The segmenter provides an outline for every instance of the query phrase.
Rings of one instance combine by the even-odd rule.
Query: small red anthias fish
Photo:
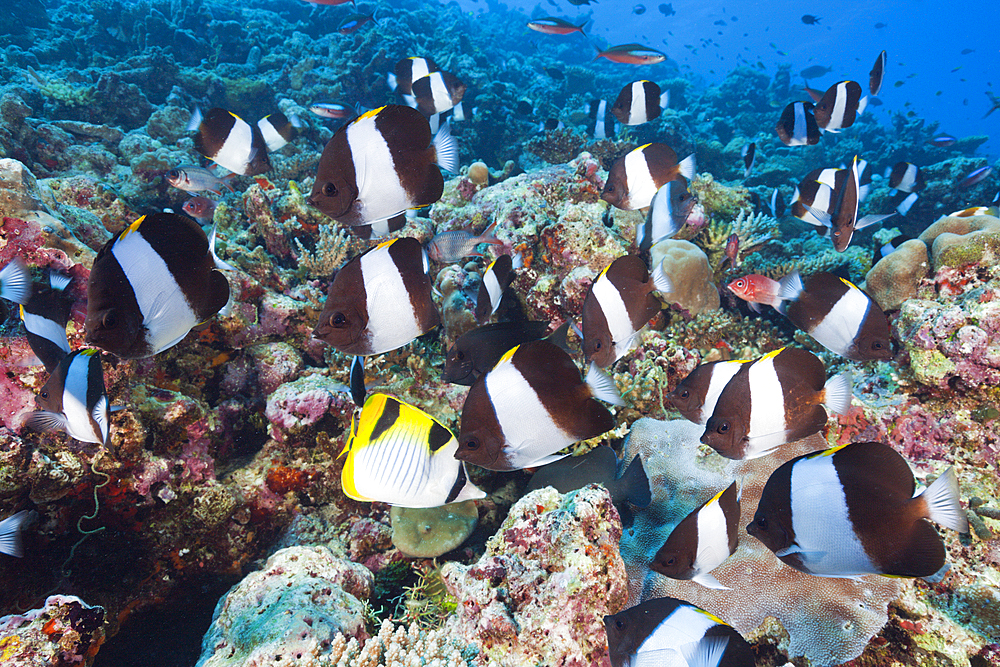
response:
[[[739,261],[738,257],[739,249],[739,238],[738,234],[734,233],[729,236],[726,244],[724,256],[719,265],[720,270],[724,266],[727,260],[730,262],[730,268],[734,270],[739,268]]]
[[[750,274],[736,279],[730,282],[727,287],[733,294],[750,303],[750,308],[756,312],[760,312],[760,307],[756,304],[766,304],[778,309],[782,301],[780,297],[780,283],[763,275],[757,274]]]

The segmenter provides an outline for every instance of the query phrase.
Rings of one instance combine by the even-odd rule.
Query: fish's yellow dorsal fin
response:
[[[848,288],[860,291],[860,289],[850,281],[844,278],[840,278],[841,282],[842,282],[849,287]]]
[[[498,361],[493,368],[496,368],[504,364],[510,363],[513,356],[516,352],[519,349],[520,345],[518,345],[506,352]]]
[[[695,607],[696,611],[697,611],[715,622],[720,625],[728,626],[729,624],[719,618],[713,614],[705,610]]]
[[[80,355],[85,356],[92,356],[98,353],[98,349],[89,348],[80,351]]]
[[[119,236],[118,240],[119,242],[126,238],[130,233],[137,231],[139,227],[144,220],[146,216],[144,214],[135,221]]]
[[[720,491],[708,501],[705,505],[706,507],[713,503],[718,502],[721,497],[729,487],[727,487]]]
[[[376,245],[374,249],[382,250],[387,248],[399,239],[393,238],[381,242]]]
[[[822,457],[831,456],[853,443],[845,443],[813,454],[808,458],[817,458]]]
[[[378,115],[382,110],[387,107],[383,106],[368,111],[360,115],[354,122],[356,123],[360,121],[365,119],[372,118]]]
[[[778,356],[786,347],[784,346],[776,350],[769,352],[761,357],[759,360],[761,361],[774,358]]]

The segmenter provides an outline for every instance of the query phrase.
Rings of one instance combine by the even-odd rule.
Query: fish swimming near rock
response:
[[[871,95],[876,96],[878,95],[882,87],[887,58],[887,54],[884,49],[878,56],[870,72],[869,81],[869,91]]]
[[[217,202],[204,196],[198,196],[188,199],[182,206],[182,211],[194,218],[201,224],[205,224],[212,221],[214,217],[214,212],[217,207]]]
[[[673,579],[692,580],[708,588],[719,589],[728,589],[710,573],[736,551],[739,537],[740,495],[737,484],[733,482],[729,487],[718,493],[679,522],[655,555],[650,565],[651,569]]]
[[[604,58],[617,63],[639,65],[660,63],[666,60],[666,55],[662,52],[653,48],[634,43],[630,43],[610,47],[604,50],[599,50],[594,59]]]
[[[193,165],[181,165],[170,170],[165,177],[168,183],[174,187],[190,192],[200,192],[205,191],[210,192],[221,196],[223,187],[234,193],[235,191],[230,182],[236,175],[235,173],[219,177],[212,170]]]
[[[752,667],[755,663],[753,653],[749,645],[736,630],[714,615],[680,599],[663,597],[651,599],[613,615],[604,616],[611,667],[671,666]]]
[[[959,499],[959,489],[955,472],[951,467],[920,494],[915,494],[915,480],[905,459],[891,447],[877,442],[858,442],[800,456],[781,465],[766,482],[753,520],[746,529],[787,565],[805,573],[827,577],[857,577],[870,574],[905,577],[931,577],[946,567],[946,550],[941,538],[929,520],[962,533],[968,533],[968,523]]]
[[[577,32],[586,36],[583,30],[588,21],[578,25],[571,23],[567,20],[555,17],[540,17],[529,21],[526,26],[532,30],[546,34],[559,35],[571,34]]]
[[[72,278],[64,274],[50,270],[48,285],[34,285],[30,297],[25,304],[20,306],[20,316],[25,328],[28,341],[33,352],[42,362],[47,372],[52,373],[65,356],[70,353],[66,330],[71,314],[73,299],[66,294]]]
[[[462,335],[448,348],[444,364],[442,379],[448,382],[470,386],[481,376],[493,368],[506,352],[523,343],[546,338],[549,326],[548,322],[534,321],[516,321],[491,323],[472,330]]]
[[[398,61],[394,67],[394,71],[387,76],[387,82],[390,88],[404,95],[412,95],[412,82],[422,78],[440,69],[432,58],[411,56]]]
[[[438,421],[421,410],[389,395],[376,393],[368,397],[361,412],[352,422],[350,437],[340,456],[346,456],[341,478],[343,490],[348,497],[365,502],[384,502],[394,506],[421,508],[437,506],[485,497],[485,493],[470,482],[463,462],[456,460],[457,442],[453,434]]]
[[[338,271],[328,290],[326,301],[313,335],[341,352],[362,356],[369,356],[395,350],[429,331],[440,323],[440,317],[432,299],[428,260],[420,242],[412,238],[396,238],[381,243],[351,260]]]
[[[755,162],[756,152],[756,143],[752,142],[743,146],[741,153],[743,159],[745,170],[744,169],[745,178],[749,178],[750,174],[751,173]]]
[[[569,354],[551,342],[542,340],[524,343],[508,351],[492,369],[477,380],[468,393],[462,411],[457,458],[491,470],[506,471],[545,465],[564,457],[555,453],[573,443],[600,435],[614,428],[614,416],[597,399],[620,405],[621,399],[612,379],[592,364],[585,381]]]
[[[343,19],[337,28],[337,32],[343,35],[347,35],[357,31],[369,23],[379,23],[375,16],[375,11],[369,14],[357,13],[352,13]]]
[[[614,119],[605,99],[600,100],[592,100],[586,107],[588,119],[588,132],[596,139],[605,139],[614,134]]]
[[[739,258],[739,253],[740,239],[738,234],[734,232],[727,238],[727,242],[723,252],[723,256],[717,269],[721,270],[724,265],[729,261],[730,270],[738,270],[740,265]]]
[[[769,202],[770,211],[772,216],[779,220],[785,215],[786,209],[786,205],[779,189],[777,187],[773,189]]]
[[[661,89],[656,83],[646,80],[640,80],[627,84],[620,92],[611,108],[612,113],[620,123],[629,126],[640,125],[656,119],[661,115],[661,111],[667,107],[669,100],[669,91],[661,93]]]
[[[280,112],[275,112],[259,120],[257,124],[269,152],[273,152],[279,150],[289,143],[295,137],[297,130],[304,126],[303,122],[295,115],[289,117]]]
[[[800,76],[806,80],[817,78],[833,71],[832,68],[818,65],[814,65],[804,69],[800,72]]]
[[[599,367],[606,368],[627,354],[636,344],[639,331],[643,329],[650,319],[658,314],[662,307],[652,292],[670,293],[673,288],[661,265],[656,265],[651,277],[644,261],[636,255],[626,255],[616,259],[601,272],[592,284],[584,300],[582,322],[584,355]]]
[[[516,276],[515,271],[523,266],[523,256],[519,253],[512,258],[509,254],[502,255],[489,264],[483,274],[476,303],[475,315],[478,322],[482,322],[497,312],[504,295]]]
[[[37,514],[30,510],[22,510],[0,521],[0,553],[20,558],[24,555],[23,543],[21,532],[25,524],[29,523]]]
[[[421,113],[428,117],[448,111],[460,103],[467,88],[466,84],[452,73],[438,70],[430,73],[412,82],[412,97],[413,104]]]
[[[221,108],[212,108],[203,117],[198,110],[193,114],[188,127],[197,130],[194,140],[195,149],[202,155],[236,174],[253,175],[265,173],[272,168],[269,157],[266,142],[258,126],[251,125],[235,114]]]
[[[957,138],[949,135],[939,135],[927,140],[927,143],[936,147],[943,148],[952,146],[957,142]]]
[[[780,140],[786,145],[791,146],[814,145],[818,143],[820,139],[819,127],[813,113],[814,105],[809,102],[798,101],[788,104],[784,109],[775,128]]]
[[[678,410],[685,419],[700,424],[705,424],[712,415],[719,397],[725,387],[743,364],[749,363],[749,360],[725,360],[705,363],[701,364],[688,374],[667,397],[674,408]]]
[[[492,235],[497,224],[496,220],[478,235],[469,229],[464,229],[437,233],[428,243],[427,250],[430,259],[439,263],[453,263],[467,257],[481,257],[484,255],[476,249],[479,244],[489,244],[493,245],[502,244],[501,240]]]
[[[609,171],[608,177],[601,195],[602,199],[622,210],[633,210],[649,206],[658,189],[668,182],[681,176],[688,180],[694,178],[696,167],[694,153],[678,163],[676,152],[668,146],[660,143],[649,143],[635,149],[615,162]]]
[[[652,246],[661,241],[672,237],[684,227],[697,202],[683,181],[675,179],[667,182],[659,188],[650,203],[649,210],[644,222],[637,224],[636,242],[641,251],[648,252]]]
[[[446,125],[432,139],[430,125],[419,111],[402,105],[388,105],[367,112],[351,122],[340,127],[326,146],[321,156],[309,203],[328,216],[347,226],[360,226],[391,218],[409,209],[420,208],[434,203],[441,197],[444,182],[438,163],[447,171],[458,172],[457,146]]]
[[[830,87],[816,104],[813,113],[816,122],[821,131],[836,133],[853,125],[858,115],[862,113],[867,105],[867,97],[863,97],[860,84],[854,81],[841,81]]]
[[[863,197],[864,192],[859,182],[859,158],[855,156],[844,186],[836,188],[829,212],[806,204],[805,207],[817,220],[830,229],[830,236],[835,248],[839,252],[845,251],[849,245],[855,231],[880,222],[896,214],[869,214],[860,219],[857,218],[859,204]]]
[[[780,311],[782,302],[780,294],[781,284],[777,281],[759,274],[751,274],[734,279],[726,287],[737,296],[747,302],[753,312],[761,312],[760,304],[769,305]]]
[[[651,502],[651,492],[641,457],[635,456],[619,479],[618,474],[619,462],[613,448],[601,445],[580,456],[567,457],[538,469],[532,476],[525,491],[525,495],[531,491],[550,486],[564,494],[581,488],[592,483],[600,484],[608,490],[616,507],[626,508],[630,505],[640,509],[648,507]]]
[[[993,168],[992,166],[983,166],[973,171],[956,184],[956,189],[966,189],[970,188],[984,180],[992,174]]]
[[[824,405],[833,413],[842,414],[851,406],[851,375],[845,372],[827,381],[824,364],[813,353],[797,348],[783,347],[740,367],[722,391],[701,440],[727,458],[739,460],[759,457],[786,443],[794,441],[820,431],[827,422],[828,413]]]
[[[337,102],[318,102],[310,105],[308,110],[313,114],[324,118],[337,119],[344,119],[352,117],[356,114],[356,108],[349,105]]]
[[[209,319],[225,306],[229,298],[229,282],[217,268],[227,267],[214,254],[214,229],[210,240],[195,220],[174,213],[154,213],[140,218],[112,238],[97,254],[89,277],[86,325],[86,342],[125,359],[153,356],[180,342],[193,327]]]
[[[53,372],[35,400],[41,409],[32,412],[25,425],[36,431],[62,431],[81,442],[107,444],[109,435],[109,404],[106,393],[100,352],[94,349],[82,349],[66,355]]]
[[[898,249],[903,243],[914,239],[904,234],[900,233],[895,235],[890,239],[883,243],[877,241],[873,241],[873,256],[871,264],[874,267],[879,261]]]
[[[783,312],[794,325],[807,333],[823,346],[842,357],[856,361],[887,360],[892,358],[891,332],[888,320],[878,304],[865,292],[850,282],[831,273],[819,272],[810,276],[803,282],[797,271],[782,278],[779,297],[788,302],[783,308]]]
[[[885,175],[889,182],[889,187],[907,193],[919,192],[925,188],[926,184],[923,174],[918,166],[905,161],[897,162],[893,167],[887,169]]]

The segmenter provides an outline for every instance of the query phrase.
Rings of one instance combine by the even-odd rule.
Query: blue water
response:
[[[766,73],[773,74],[779,64],[789,64],[794,75],[812,64],[833,67],[833,71],[811,82],[811,87],[823,90],[839,80],[852,79],[867,84],[869,70],[881,49],[889,54],[881,98],[884,106],[868,109],[886,124],[893,113],[913,111],[918,118],[940,122],[940,131],[956,136],[993,135],[979,151],[994,158],[1000,155],[1000,110],[984,118],[992,106],[985,92],[1000,93],[1000,42],[994,28],[1000,13],[995,1],[969,0],[945,4],[918,0],[906,2],[704,2],[681,0],[671,2],[675,15],[663,16],[656,1],[608,0],[577,7],[564,0],[539,1],[513,0],[499,4],[532,15],[564,17],[578,24],[589,17],[588,34],[608,44],[638,42],[661,50],[680,65],[683,75],[706,85],[718,84],[734,67],[762,62]],[[644,67],[600,63],[599,67],[618,67],[624,83],[643,74]],[[464,10],[476,13],[487,11],[486,0],[459,0]],[[807,14],[818,16],[819,24],[807,25],[800,18]],[[795,75],[793,85],[801,86],[803,80]],[[638,5],[646,8],[640,15],[633,12]],[[580,56],[590,56],[583,47]]]

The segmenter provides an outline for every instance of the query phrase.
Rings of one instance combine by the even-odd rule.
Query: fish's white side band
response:
[[[454,106],[451,94],[441,72],[434,72],[428,75],[430,78],[430,89],[433,107],[436,113],[440,113],[452,108]]]
[[[783,432],[787,429],[785,418],[786,413],[785,398],[782,387],[774,366],[774,357],[766,357],[753,362],[748,372],[748,379],[750,390],[750,417],[747,438],[753,438]],[[753,458],[759,452],[749,443],[743,458]]]
[[[402,276],[390,255],[388,246],[369,252],[361,257],[361,269],[366,291],[366,307],[369,319],[367,326],[367,333],[372,350],[369,354],[378,354],[399,348],[423,333],[420,328],[419,323]]]
[[[146,341],[154,355],[180,341],[199,321],[186,296],[163,259],[142,236],[141,227],[137,230],[126,234],[113,244],[112,253],[122,269],[133,291],[143,319]]]
[[[258,125],[267,147],[268,151],[277,151],[286,145],[288,141],[285,137],[281,135],[267,117],[258,120]]]
[[[89,383],[89,365],[90,357],[82,354],[77,354],[71,361],[67,370],[63,391],[62,411],[66,418],[66,426],[68,434],[72,437],[83,442],[98,443],[103,443],[105,439],[104,434],[98,433],[91,420],[91,413],[86,404],[86,399]]]
[[[792,135],[789,142],[789,146],[804,145],[808,145],[808,128],[806,116],[806,110],[803,103],[796,103],[793,108],[794,110],[794,122]]]
[[[791,480],[791,493],[792,525],[802,564],[812,573],[819,576],[846,577],[875,573],[879,571],[868,556],[856,535],[843,489],[831,456],[819,456],[800,460],[793,465]]]
[[[495,271],[490,270],[485,273],[483,278],[483,282],[490,300],[491,308],[491,315],[496,312],[502,297],[502,290],[496,276]]]
[[[486,375],[485,386],[506,442],[507,461],[514,467],[525,467],[575,442],[576,438],[559,427],[553,419],[535,391],[511,361],[498,365]]]
[[[814,339],[828,349],[843,357],[847,356],[871,308],[871,303],[867,296],[859,290],[852,287],[837,301],[832,305],[829,312],[816,325],[809,333]]]
[[[54,321],[42,316],[23,311],[22,317],[26,330],[47,340],[55,344],[68,354],[70,351],[65,328]]]
[[[657,189],[645,157],[644,151],[640,148],[632,151],[624,157],[629,211],[649,206],[656,193]]]
[[[603,313],[606,320],[614,349],[614,360],[618,360],[628,352],[634,341],[636,332],[633,328],[630,316],[621,295],[604,273],[593,283],[593,293]]]
[[[254,151],[252,146],[253,140],[253,134],[251,126],[240,118],[234,118],[234,123],[227,138],[216,154],[208,157],[225,168],[236,173],[245,174]]]
[[[631,101],[628,125],[639,125],[647,122],[646,111],[646,103],[644,86],[642,81],[636,81],[631,84]]]
[[[709,629],[717,624],[711,617],[692,606],[686,605],[681,605],[655,628],[637,650],[638,655],[645,652],[669,649],[678,650],[683,645],[701,640]]]
[[[715,365],[706,392],[704,403],[701,410],[698,423],[705,425],[713,413],[719,398],[726,385],[738,371],[743,363],[736,361],[727,361]]]
[[[730,556],[727,520],[719,501],[715,499],[699,511],[697,517],[697,533],[698,547],[694,564],[694,568],[697,573],[708,572],[716,568]]]
[[[347,127],[347,138],[353,157],[356,182],[358,190],[357,202],[363,209],[363,219],[368,220],[387,219],[400,213],[412,205],[412,198],[402,185],[389,147],[385,139],[375,126],[375,116],[358,119]]]

